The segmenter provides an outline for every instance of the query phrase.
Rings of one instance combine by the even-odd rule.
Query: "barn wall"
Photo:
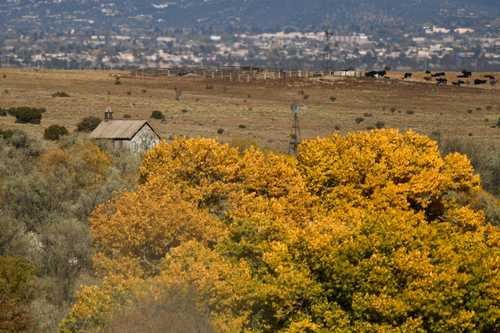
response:
[[[142,152],[148,150],[152,148],[156,145],[160,143],[160,140],[154,131],[147,125],[142,127],[142,129],[133,137],[131,141],[127,142],[131,151]]]

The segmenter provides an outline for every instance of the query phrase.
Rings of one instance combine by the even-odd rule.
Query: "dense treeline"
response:
[[[114,192],[126,189],[132,190],[137,182],[136,175],[137,159],[126,155],[116,156],[104,152],[95,145],[69,137],[57,148],[46,148],[42,142],[29,139],[22,131],[14,130],[0,131],[0,332],[53,332],[57,330],[58,323],[67,312],[69,304],[73,302],[75,289],[79,284],[92,282],[94,278],[91,266],[91,239],[88,226],[88,217],[96,205],[109,199]]]
[[[396,130],[380,130],[305,141],[301,146],[297,158],[252,148],[243,152],[209,139],[184,139],[160,145],[147,154],[140,170],[142,183],[137,190],[121,193],[96,208],[89,221],[95,250],[92,260],[99,282],[82,286],[70,313],[59,325],[62,332],[96,332],[119,331],[125,321],[132,320],[136,332],[161,332],[179,310],[186,309],[184,319],[200,324],[195,327],[183,327],[183,331],[268,332],[491,332],[500,330],[499,297],[500,276],[499,233],[494,218],[486,219],[484,207],[473,199],[483,193],[470,161],[463,155],[454,152],[442,157],[435,142],[414,132],[400,133]],[[489,204],[498,206],[496,199],[490,198]],[[179,297],[179,308],[172,304]]]

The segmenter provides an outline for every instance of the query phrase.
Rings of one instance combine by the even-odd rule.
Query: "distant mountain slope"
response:
[[[335,24],[351,27],[371,25],[402,24],[420,24],[424,22],[432,22],[436,23],[451,22],[452,18],[468,21],[473,19],[494,18],[500,16],[500,0],[134,0],[133,0],[11,0],[0,4],[0,20],[12,21],[19,17],[27,15],[37,15],[44,18],[56,14],[82,17],[96,21],[96,25],[120,22],[142,14],[154,25],[163,25],[184,27],[199,26],[232,26],[236,28],[256,27],[263,29],[278,29],[285,26],[304,28]]]

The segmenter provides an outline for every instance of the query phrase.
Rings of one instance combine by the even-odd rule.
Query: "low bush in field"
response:
[[[56,125],[52,125],[45,129],[44,136],[46,140],[56,141],[60,139],[61,137],[69,134],[68,130],[64,126]]]
[[[97,117],[90,116],[85,118],[84,118],[78,123],[77,127],[77,131],[80,132],[91,132],[101,123],[101,119]]]
[[[164,114],[160,111],[153,111],[151,114],[151,118],[153,119],[162,120],[165,118]]]
[[[70,97],[70,95],[63,91],[58,91],[54,93],[53,92],[52,97],[57,98],[55,97],[60,97],[65,98]]]
[[[46,112],[45,108],[20,107],[19,107],[13,108],[8,109],[8,113],[16,118],[16,123],[21,123],[40,124],[42,116],[42,114]]]

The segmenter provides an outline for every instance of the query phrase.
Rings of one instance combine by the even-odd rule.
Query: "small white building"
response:
[[[161,142],[161,138],[149,123],[145,120],[130,120],[126,119],[120,120],[114,120],[113,118],[111,108],[105,111],[105,118],[94,131],[90,134],[90,138],[113,149],[126,149],[135,152],[142,153],[152,148]]]

